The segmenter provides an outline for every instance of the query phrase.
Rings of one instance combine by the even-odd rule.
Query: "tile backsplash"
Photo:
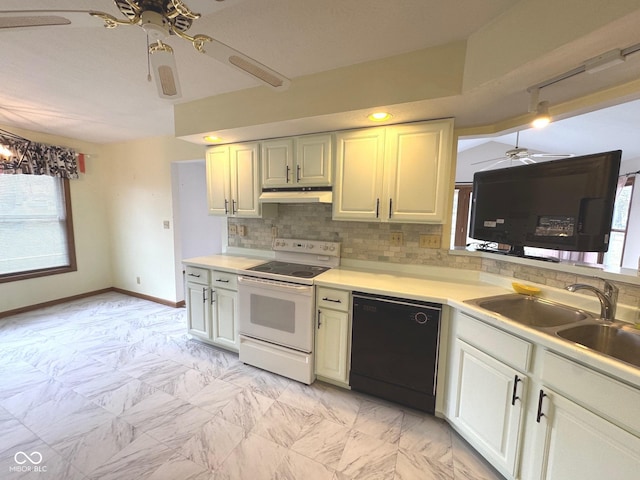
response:
[[[270,251],[275,227],[278,237],[322,240],[341,242],[342,258],[403,264],[445,267],[484,271],[525,281],[561,288],[571,283],[588,283],[601,286],[592,276],[574,274],[541,267],[512,263],[507,261],[450,254],[446,245],[439,249],[419,247],[420,235],[443,235],[443,225],[381,223],[332,220],[332,204],[279,204],[277,217],[256,219],[244,218],[228,218],[229,225],[245,225],[246,236],[229,235],[229,246]],[[619,302],[634,306],[640,305],[640,285],[615,282],[620,288]],[[391,232],[402,232],[404,243],[400,246],[391,246]]]

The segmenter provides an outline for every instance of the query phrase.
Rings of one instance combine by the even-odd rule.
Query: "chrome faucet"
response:
[[[603,320],[611,322],[615,319],[617,300],[619,289],[617,287],[606,280],[602,279],[604,283],[604,290],[601,290],[593,286],[586,284],[572,284],[566,287],[566,290],[573,292],[583,289],[591,291],[596,294],[600,302],[601,308],[600,316]]]

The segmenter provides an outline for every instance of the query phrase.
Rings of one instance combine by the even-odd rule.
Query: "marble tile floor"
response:
[[[185,309],[176,309],[120,294],[107,293],[0,319],[0,479],[82,480],[216,480],[220,479],[345,480],[357,479],[404,480],[485,480],[502,479],[443,420],[384,401],[317,382],[310,387],[240,363],[237,355],[190,339],[186,334]]]

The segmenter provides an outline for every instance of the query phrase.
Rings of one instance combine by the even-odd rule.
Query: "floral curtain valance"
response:
[[[78,178],[78,169],[77,154],[73,149],[41,143],[33,142],[13,134],[0,130],[0,174],[21,174],[44,175],[67,178]]]

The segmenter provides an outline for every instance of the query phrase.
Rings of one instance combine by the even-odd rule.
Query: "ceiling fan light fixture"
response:
[[[537,104],[535,117],[532,122],[532,126],[535,128],[543,128],[548,125],[551,121],[551,117],[549,113],[549,101],[542,101]]]
[[[8,159],[15,155],[13,153],[7,145],[1,144],[0,145],[0,158],[4,159]]]

